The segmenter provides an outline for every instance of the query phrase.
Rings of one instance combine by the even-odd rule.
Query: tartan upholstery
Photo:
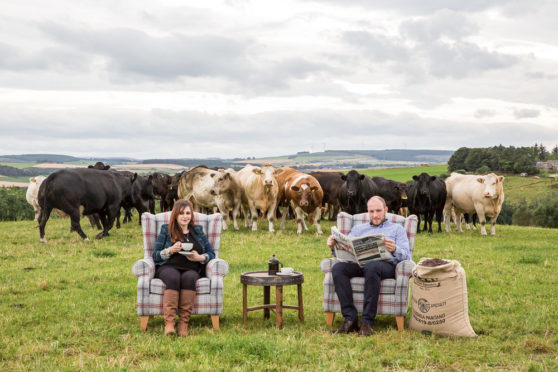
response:
[[[407,314],[410,290],[410,279],[415,263],[411,260],[406,260],[398,263],[396,267],[396,275],[395,279],[386,279],[381,281],[380,294],[378,302],[378,314],[387,315],[404,316]],[[323,308],[324,312],[341,312],[340,304],[335,289],[331,272],[333,265],[339,261],[335,258],[325,258],[320,265],[322,271],[325,275],[323,283],[324,288],[323,293]],[[418,219],[415,215],[411,215],[406,218],[395,214],[387,213],[386,218],[392,222],[400,224],[405,228],[409,241],[409,247],[411,258],[413,254]],[[340,232],[344,234],[348,234],[353,226],[369,222],[368,212],[355,215],[351,215],[344,212],[339,212],[337,219],[337,226]],[[364,277],[356,277],[351,279],[351,286],[353,290],[353,298],[354,304],[358,312],[361,313],[363,309],[364,299]]]
[[[152,253],[162,225],[168,223],[171,211],[154,215],[146,212],[142,216],[142,224],[144,247],[144,258],[137,261],[132,268],[133,274],[138,277],[137,296],[137,312],[139,316],[154,315],[163,315],[163,292],[166,286],[160,279],[154,278],[155,270],[155,265],[152,258]],[[201,225],[215,253],[215,258],[206,265],[206,277],[200,278],[196,283],[196,297],[192,314],[200,314],[217,315],[222,314],[223,300],[223,278],[229,273],[229,267],[226,261],[219,259],[220,238],[222,226],[222,217],[219,213],[207,215],[194,212],[194,224]]]

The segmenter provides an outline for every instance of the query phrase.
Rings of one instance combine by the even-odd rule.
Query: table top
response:
[[[241,274],[241,283],[251,285],[272,286],[281,285],[285,285],[302,284],[304,281],[304,275],[300,272],[294,272],[290,275],[269,275],[267,271],[257,271],[253,272],[246,272]]]

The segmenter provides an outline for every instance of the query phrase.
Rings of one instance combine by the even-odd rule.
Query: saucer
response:
[[[276,275],[285,276],[290,276],[294,274],[294,272],[292,273],[285,273],[277,272]]]

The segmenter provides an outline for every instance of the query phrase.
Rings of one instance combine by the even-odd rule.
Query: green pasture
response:
[[[47,244],[40,244],[36,222],[0,222],[0,370],[173,370],[276,371],[309,370],[313,371],[430,370],[444,371],[482,370],[554,371],[558,369],[558,328],[556,314],[558,273],[556,269],[558,230],[497,225],[497,236],[483,236],[476,230],[462,233],[421,234],[417,237],[414,258],[416,263],[422,256],[459,260],[467,273],[470,322],[479,337],[474,339],[449,338],[424,334],[408,329],[398,333],[393,317],[379,315],[372,338],[359,338],[353,335],[330,335],[322,308],[323,275],[319,268],[321,259],[330,255],[323,236],[317,237],[314,227],[300,236],[296,236],[294,223],[290,220],[286,230],[271,234],[264,230],[253,232],[242,227],[240,231],[225,231],[222,236],[220,256],[230,264],[230,274],[224,278],[224,312],[220,319],[221,331],[213,331],[209,316],[193,316],[188,338],[163,337],[163,317],[155,317],[150,322],[146,333],[140,331],[136,307],[136,277],[131,274],[132,263],[143,257],[141,229],[135,220],[101,241],[82,242],[76,233],[70,233],[68,219],[52,219],[46,226]],[[276,330],[274,315],[265,321],[261,312],[249,312],[247,325],[243,326],[240,275],[244,271],[262,270],[273,253],[285,264],[305,274],[303,287],[305,322],[299,323],[296,310],[284,309],[284,329]],[[262,302],[261,288],[250,286],[248,304],[254,306]],[[296,287],[284,287],[285,304],[296,304]],[[83,219],[82,226],[91,239],[95,233]],[[322,229],[329,232],[331,222],[323,222]],[[339,314],[335,320],[335,328],[342,324]],[[260,229],[268,224],[260,221]]]
[[[410,181],[414,175],[419,175],[424,172],[432,176],[439,176],[444,173],[448,173],[447,168],[447,164],[443,164],[439,165],[434,165],[414,167],[385,168],[375,169],[374,168],[361,171],[358,171],[371,177],[375,177],[378,176],[397,181],[402,182]]]
[[[539,179],[535,179],[531,177],[521,177],[513,175],[505,175],[504,184],[505,201],[515,205],[524,200],[529,204],[539,200],[547,200],[558,197],[558,181],[554,181],[546,175],[541,175]]]

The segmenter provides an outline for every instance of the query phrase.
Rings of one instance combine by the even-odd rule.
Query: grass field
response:
[[[53,218],[46,226],[48,244],[40,244],[35,222],[1,222],[0,230],[0,370],[220,370],[247,371],[326,370],[330,371],[411,370],[509,370],[552,371],[558,369],[558,329],[556,314],[558,273],[556,269],[558,230],[497,225],[497,236],[481,237],[478,231],[472,232],[417,236],[414,262],[424,256],[459,260],[467,273],[470,321],[479,337],[475,339],[455,339],[423,334],[407,329],[398,333],[393,317],[379,316],[373,337],[361,339],[352,335],[331,336],[322,309],[323,275],[319,268],[320,261],[329,254],[324,237],[315,236],[314,229],[297,237],[293,222],[288,223],[286,231],[273,234],[264,231],[252,232],[245,229],[223,232],[220,256],[230,264],[230,273],[225,278],[224,308],[219,331],[213,332],[209,316],[194,316],[188,338],[163,337],[163,318],[151,319],[146,334],[140,331],[136,307],[136,279],[131,273],[131,265],[143,255],[141,228],[135,223],[126,225],[101,241],[82,242],[75,233],[69,233],[69,220]],[[273,255],[305,275],[304,292],[305,323],[300,323],[294,310],[284,310],[284,328],[277,331],[273,313],[270,320],[264,320],[261,312],[249,312],[247,325],[243,326],[240,275],[243,271],[266,270],[266,262]],[[249,288],[249,307],[261,302],[261,291]],[[285,287],[285,303],[296,303],[296,287]],[[85,232],[92,238],[94,231],[82,220]],[[328,231],[332,223],[323,222],[323,230]],[[336,316],[335,327],[340,325],[342,317]]]
[[[363,173],[371,177],[379,176],[382,177],[397,181],[402,182],[410,181],[414,175],[419,175],[424,172],[432,176],[439,176],[444,173],[448,173],[447,168],[447,164],[443,164],[441,165],[437,165],[414,167],[388,168],[375,169],[371,169],[360,171],[359,169],[359,173]]]

